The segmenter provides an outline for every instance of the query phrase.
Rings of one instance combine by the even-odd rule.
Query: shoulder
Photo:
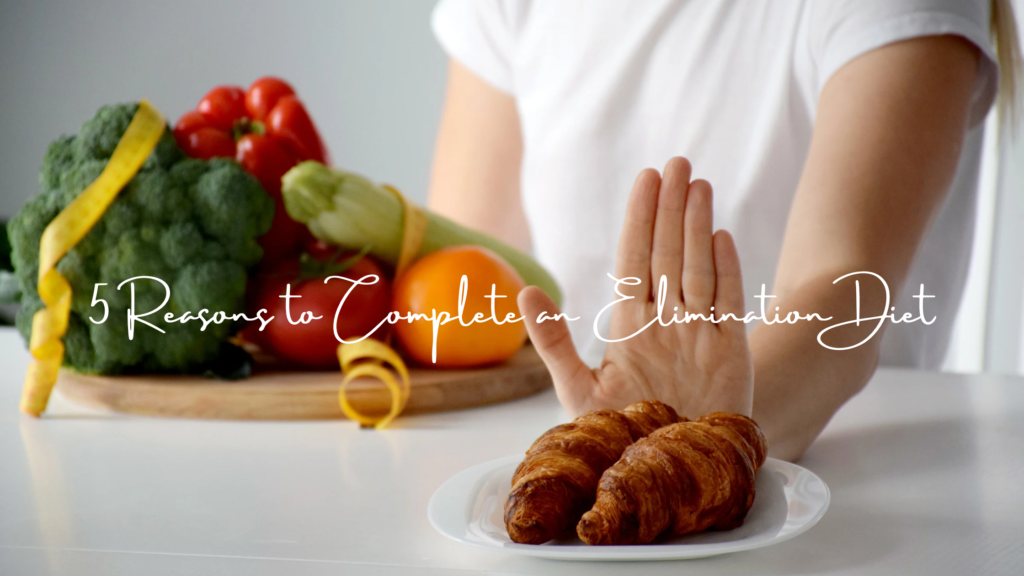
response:
[[[512,67],[517,38],[531,8],[531,0],[442,0],[436,5],[431,18],[431,26],[438,41],[447,54],[488,83],[506,93],[513,92]]]
[[[806,27],[806,49],[811,63],[809,88],[817,94],[839,69],[858,57],[891,44],[916,38],[950,35],[960,37],[976,47],[980,54],[972,103],[971,124],[981,121],[994,100],[998,86],[998,63],[990,35],[991,0],[818,0],[808,3],[805,15]]]

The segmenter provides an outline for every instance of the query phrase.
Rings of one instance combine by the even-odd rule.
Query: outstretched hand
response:
[[[582,362],[573,344],[565,319],[537,322],[540,313],[552,318],[559,313],[556,305],[537,287],[527,287],[517,297],[531,340],[551,373],[559,400],[572,417],[593,409],[620,409],[636,401],[658,399],[674,407],[679,413],[693,418],[717,410],[751,415],[753,392],[753,368],[744,323],[735,319],[716,323],[700,320],[663,326],[657,322],[632,338],[608,344],[601,367],[592,369]],[[616,279],[637,278],[642,281],[635,285],[619,284],[619,292],[632,298],[614,305],[608,340],[617,340],[636,333],[658,315],[657,297],[659,281],[663,275],[668,286],[663,318],[684,317],[686,312],[719,318],[730,312],[740,319],[745,314],[739,258],[732,238],[727,231],[712,232],[712,188],[703,179],[690,182],[691,166],[684,158],[672,158],[661,176],[653,169],[641,171],[631,193],[617,252]]]

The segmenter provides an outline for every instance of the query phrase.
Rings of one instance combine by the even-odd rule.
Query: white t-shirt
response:
[[[582,319],[570,324],[576,346],[591,365],[599,363],[604,345],[593,335],[593,319],[614,297],[608,273],[614,272],[616,247],[632,182],[643,167],[660,168],[676,154],[691,159],[695,178],[706,178],[714,187],[715,227],[728,229],[737,239],[749,311],[758,311],[762,283],[770,294],[788,215],[810,143],[819,93],[832,74],[858,55],[900,39],[953,33],[972,41],[982,51],[966,139],[954,183],[917,256],[904,292],[894,301],[898,312],[916,312],[919,284],[931,295],[925,310],[939,319],[929,327],[919,323],[889,325],[883,343],[882,364],[935,368],[942,362],[961,295],[969,262],[984,119],[997,91],[998,71],[989,36],[990,0],[636,0],[442,0],[433,13],[433,31],[448,54],[488,83],[516,98],[523,134],[522,197],[536,256],[554,275],[565,292],[564,312]]]

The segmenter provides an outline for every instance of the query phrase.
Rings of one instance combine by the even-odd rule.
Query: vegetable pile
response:
[[[263,77],[244,90],[236,86],[217,86],[168,131],[162,116],[149,103],[105,106],[74,135],[60,138],[49,146],[40,169],[40,189],[7,225],[16,289],[0,286],[0,298],[13,292],[21,300],[16,323],[35,356],[27,377],[22,410],[37,416],[44,410],[60,365],[93,374],[182,373],[237,378],[249,375],[253,354],[274,359],[277,368],[343,369],[340,405],[345,414],[363,424],[386,425],[408,401],[409,381],[403,359],[387,345],[392,337],[406,358],[428,366],[462,368],[502,362],[521,348],[527,336],[515,300],[524,284],[538,285],[558,303],[561,294],[552,277],[531,257],[491,237],[415,207],[396,190],[329,166],[329,152],[293,88],[279,78]],[[360,415],[345,401],[344,388],[355,377],[378,378],[392,391],[392,409],[385,417]],[[46,305],[39,296],[41,260]],[[133,315],[148,326],[133,329]]]
[[[129,340],[125,322],[92,322],[103,316],[101,306],[94,306],[94,298],[106,301],[110,316],[124,318],[130,302],[130,291],[116,288],[125,279],[143,275],[161,278],[171,286],[172,296],[166,310],[177,313],[204,308],[232,313],[244,311],[247,269],[259,263],[263,253],[256,240],[270,228],[275,206],[258,181],[234,161],[220,159],[204,160],[187,158],[167,130],[145,163],[93,228],[56,266],[72,287],[73,296],[65,346],[65,364],[79,371],[93,373],[224,371],[221,363],[235,356],[224,342],[235,328],[228,323],[210,325],[204,332],[189,324],[163,324],[166,334],[141,329]],[[30,336],[32,315],[43,306],[37,294],[40,237],[49,222],[99,176],[136,110],[137,103],[104,107],[73,136],[66,136],[52,143],[46,153],[40,173],[40,190],[8,224],[13,266],[21,287],[21,305],[15,322],[27,342]],[[135,288],[136,310],[150,310],[160,305],[165,293],[159,284],[142,282]]]

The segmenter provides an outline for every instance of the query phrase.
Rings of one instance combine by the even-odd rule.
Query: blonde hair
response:
[[[1015,132],[1020,113],[1020,104],[1018,97],[1020,93],[1023,70],[1020,44],[1012,0],[992,0],[990,29],[995,43],[1000,73],[1000,81],[997,108],[1002,122],[1007,125]]]

